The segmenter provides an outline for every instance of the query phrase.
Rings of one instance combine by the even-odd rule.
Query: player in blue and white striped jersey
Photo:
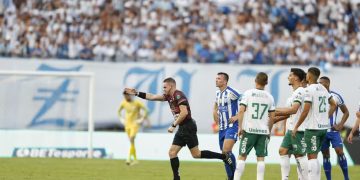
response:
[[[343,127],[345,123],[349,116],[349,112],[341,95],[333,91],[329,91],[330,85],[330,80],[327,76],[320,77],[319,83],[323,85],[330,93],[335,101],[337,105],[334,113],[332,117],[330,117],[330,121],[331,129],[329,129],[327,133],[324,141],[322,146],[323,162],[323,166],[327,179],[327,180],[331,180],[331,170],[330,155],[329,148],[331,143],[336,152],[338,156],[340,166],[342,170],[345,180],[349,180],[347,161],[343,151],[343,143],[339,132]],[[343,114],[342,118],[340,122],[337,121],[338,114],[339,108]]]
[[[219,146],[223,153],[229,154],[232,160],[232,164],[236,164],[235,161],[236,161],[235,157],[232,152],[232,149],[237,140],[238,122],[236,121],[233,123],[230,122],[230,118],[235,117],[238,112],[239,101],[241,97],[240,93],[236,90],[232,88],[227,85],[229,78],[228,74],[222,72],[218,72],[216,79],[216,86],[220,89],[216,91],[216,97],[213,114],[214,120],[219,126]],[[232,180],[234,175],[235,170],[235,166],[232,167],[225,163],[225,167],[228,178]]]

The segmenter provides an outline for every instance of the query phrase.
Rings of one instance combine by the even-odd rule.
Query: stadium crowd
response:
[[[118,62],[131,61],[220,63],[261,64],[313,64],[330,63],[334,65],[360,67],[360,0],[0,0],[0,56],[12,57],[54,58],[67,59],[80,59],[98,61],[113,61]]]

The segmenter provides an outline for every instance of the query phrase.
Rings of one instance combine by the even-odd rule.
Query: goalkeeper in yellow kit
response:
[[[137,160],[135,146],[135,138],[141,124],[146,120],[147,120],[147,113],[148,113],[147,109],[141,101],[137,100],[133,100],[132,95],[130,95],[125,92],[123,94],[125,99],[121,102],[120,107],[119,105],[118,113],[120,120],[125,126],[125,131],[129,138],[130,142],[130,146],[129,155],[126,161],[127,166],[128,165],[132,165],[137,163]],[[122,116],[122,111],[125,110],[125,117]],[[131,157],[133,157],[133,161],[132,162]],[[140,113],[142,109],[143,113]]]

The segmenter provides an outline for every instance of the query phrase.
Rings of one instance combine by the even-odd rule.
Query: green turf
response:
[[[169,162],[165,161],[142,161],[138,164],[133,166],[127,166],[123,160],[105,160],[97,159],[93,160],[83,159],[43,159],[7,158],[0,159],[0,180],[19,180],[24,179],[29,180],[68,179],[85,180],[94,179],[109,180],[113,179],[130,180],[170,180],[172,175]],[[182,179],[189,180],[208,180],[212,179],[217,180],[226,180],[222,162],[181,162],[180,168],[181,170]],[[280,179],[280,165],[266,165],[265,180],[272,179],[276,180]],[[255,179],[256,175],[256,164],[247,164],[245,168],[244,179]],[[358,167],[350,167],[349,171],[351,179],[360,179],[360,168]],[[342,174],[339,167],[333,167],[333,179],[342,179]],[[295,166],[292,166],[290,179],[296,179],[296,171]],[[323,173],[322,179],[325,178]]]

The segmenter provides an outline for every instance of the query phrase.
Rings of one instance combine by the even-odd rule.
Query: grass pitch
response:
[[[124,160],[110,160],[96,159],[92,160],[86,159],[38,159],[16,158],[0,158],[0,180],[49,180],[60,179],[93,180],[97,179],[106,180],[168,180],[172,179],[172,173],[169,161],[142,161],[138,164],[133,166],[126,166]],[[225,171],[222,162],[186,162],[180,161],[180,172],[183,180],[222,180],[226,179]],[[266,165],[265,180],[277,180],[281,178],[280,165]],[[247,180],[256,179],[256,164],[246,164],[245,171],[243,179]],[[360,166],[349,167],[350,179],[360,179]],[[341,170],[338,166],[333,168],[333,179],[343,179]],[[295,180],[297,176],[295,166],[291,168],[290,179]],[[322,171],[322,179],[325,179],[324,173]]]

